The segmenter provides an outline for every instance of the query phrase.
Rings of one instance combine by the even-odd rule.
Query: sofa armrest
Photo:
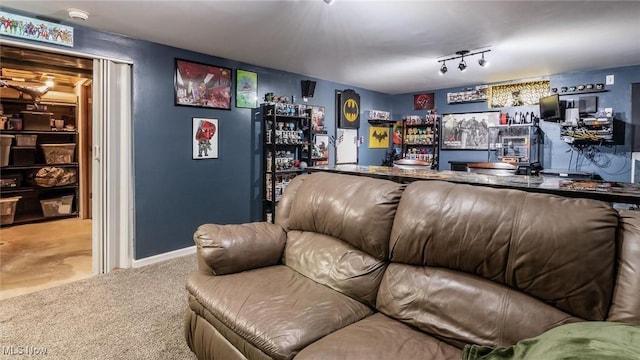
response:
[[[280,263],[286,242],[286,233],[280,226],[264,222],[255,222],[246,224],[230,225],[204,224],[199,227],[194,234],[194,241],[197,248],[198,268],[200,272],[210,275],[220,275],[234,273],[252,269],[274,265]]]

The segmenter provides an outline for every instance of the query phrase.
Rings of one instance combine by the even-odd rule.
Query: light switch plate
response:
[[[614,75],[607,75],[606,78],[606,85],[613,85],[614,83]]]

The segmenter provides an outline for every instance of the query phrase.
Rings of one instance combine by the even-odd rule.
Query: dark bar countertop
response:
[[[552,176],[508,175],[495,175],[456,171],[421,169],[406,169],[395,167],[346,165],[339,165],[335,166],[322,166],[310,167],[309,171],[320,171],[374,177],[405,183],[422,180],[437,180],[484,186],[515,189],[533,192],[547,193],[571,197],[589,198],[614,203],[622,203],[640,205],[640,188],[639,184],[593,180],[581,180]]]

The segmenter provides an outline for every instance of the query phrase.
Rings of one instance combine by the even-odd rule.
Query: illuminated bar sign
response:
[[[43,42],[73,47],[74,35],[72,27],[46,21],[28,17],[12,14],[0,10],[0,35],[4,35]]]

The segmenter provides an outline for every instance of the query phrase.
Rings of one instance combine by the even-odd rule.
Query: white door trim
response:
[[[57,48],[53,48],[45,45],[41,45],[28,43],[2,38],[0,38],[0,44],[25,48],[59,54],[80,57],[90,59],[99,59],[112,61],[118,63],[133,64],[132,60],[121,59],[89,54],[65,49]]]

